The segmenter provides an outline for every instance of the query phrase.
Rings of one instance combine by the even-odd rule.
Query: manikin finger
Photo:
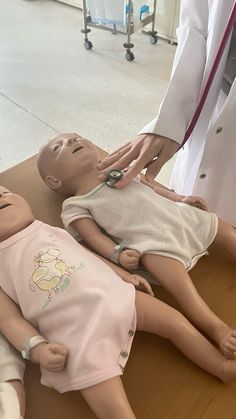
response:
[[[235,345],[230,344],[232,343],[227,342],[225,345],[225,349],[229,350],[227,351],[235,352]]]
[[[51,344],[50,345],[50,349],[53,354],[57,354],[61,356],[62,354],[62,356],[66,356],[68,352],[67,348],[66,348],[60,344],[53,343]]]
[[[145,288],[147,292],[151,295],[155,295],[154,294],[150,285],[147,281],[145,281],[141,282],[141,283]]]
[[[134,286],[138,286],[139,284],[139,282],[136,278],[132,277],[131,277],[128,282],[133,284]]]
[[[130,264],[137,264],[137,262],[139,258],[134,256],[130,256],[129,260],[130,262]]]

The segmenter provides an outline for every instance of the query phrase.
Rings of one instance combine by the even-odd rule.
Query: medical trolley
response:
[[[134,15],[134,6],[135,0],[128,0],[126,7],[126,16],[125,23],[120,29],[120,25],[113,24],[111,25],[104,24],[100,22],[96,22],[92,21],[92,20],[89,8],[87,6],[87,1],[83,0],[83,9],[84,27],[81,31],[84,35],[84,46],[86,50],[91,50],[93,46],[92,42],[88,38],[88,33],[92,31],[89,27],[105,30],[113,33],[114,34],[119,33],[127,35],[127,42],[122,45],[126,50],[125,55],[126,61],[133,61],[135,57],[133,52],[130,50],[135,46],[131,41],[131,35],[135,32]],[[151,13],[149,13],[149,6],[144,4],[140,9],[140,19],[139,28],[142,28],[151,23],[152,26],[150,31],[145,31],[145,33],[149,35],[151,44],[156,44],[158,40],[157,31],[155,30],[155,26],[156,6],[157,0],[153,0],[153,9]]]

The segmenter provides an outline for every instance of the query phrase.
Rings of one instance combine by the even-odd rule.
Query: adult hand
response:
[[[171,139],[154,134],[140,134],[132,140],[109,155],[103,161],[98,164],[97,168],[103,172],[98,178],[102,181],[106,180],[108,170],[119,169],[121,170],[127,168],[135,159],[135,162],[124,175],[122,179],[116,185],[117,188],[121,188],[128,184],[130,180],[137,176],[142,170],[147,167],[145,177],[150,180],[155,178],[164,164],[172,157],[179,147],[178,143]]]
[[[54,372],[58,372],[62,370],[63,370],[68,352],[68,351],[63,345],[54,343],[41,343],[41,344],[32,349],[31,352],[32,357],[36,362],[40,363],[41,366],[50,371]]]

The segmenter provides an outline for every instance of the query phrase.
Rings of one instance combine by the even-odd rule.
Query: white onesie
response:
[[[92,219],[119,243],[124,242],[128,248],[136,250],[141,253],[152,253],[176,259],[183,263],[187,270],[192,268],[200,257],[207,253],[207,249],[214,239],[218,229],[218,219],[216,215],[199,209],[183,203],[176,203],[157,194],[152,189],[135,179],[122,189],[110,188],[104,182],[86,195],[70,197],[64,201],[62,208],[62,219],[65,226],[71,234],[80,240],[78,234],[70,225],[75,219],[88,217]]]

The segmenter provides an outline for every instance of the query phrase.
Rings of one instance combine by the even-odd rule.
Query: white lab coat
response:
[[[236,180],[236,82],[235,79],[227,99],[220,90],[230,43],[230,38],[223,55],[210,91],[197,124],[191,137],[186,144],[178,153],[170,185],[179,193],[187,195],[193,194],[202,196],[206,201],[210,210],[214,211],[223,219],[236,226],[236,194],[235,190]],[[171,78],[166,94],[156,118],[140,132],[144,133],[151,132],[173,139],[181,144],[188,125],[195,110],[202,87],[207,79],[235,0],[182,0],[180,14],[180,25],[177,30],[178,44],[174,61]]]

